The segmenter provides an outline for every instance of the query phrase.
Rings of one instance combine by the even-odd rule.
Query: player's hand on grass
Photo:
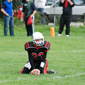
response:
[[[33,69],[31,72],[32,75],[40,75],[40,70],[38,69]]]

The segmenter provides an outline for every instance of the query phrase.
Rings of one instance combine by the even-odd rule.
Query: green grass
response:
[[[26,34],[26,30],[24,24],[25,23],[20,23],[20,25],[15,25],[14,32],[15,32],[15,36],[14,37],[9,35],[7,36],[3,36],[3,23],[1,23],[0,26],[0,85],[85,85],[85,26],[75,27],[71,27],[70,37],[66,37],[65,34],[65,30],[64,30],[62,38],[57,36],[58,32],[58,27],[55,26],[55,37],[51,37],[50,34],[50,27],[52,26],[47,26],[39,25],[35,26],[35,31],[39,31],[42,32],[45,38],[45,40],[49,41],[51,44],[51,48],[48,52],[47,58],[48,60],[48,70],[53,69],[59,73],[55,74],[50,74],[44,75],[42,74],[38,76],[34,76],[30,74],[28,75],[23,75],[19,74],[20,71],[25,64],[28,60],[27,53],[24,49],[24,45],[26,42],[31,40],[31,37],[27,37]]]

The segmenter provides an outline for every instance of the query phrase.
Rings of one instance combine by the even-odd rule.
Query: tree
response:
[[[16,9],[23,4],[22,3],[21,1],[23,0],[13,0],[13,9]]]

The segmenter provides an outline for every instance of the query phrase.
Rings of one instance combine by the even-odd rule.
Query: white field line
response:
[[[69,78],[76,77],[80,76],[85,75],[85,73],[77,73],[79,74],[71,75],[59,76],[55,76],[50,78],[56,79]],[[10,82],[14,81],[27,80],[29,79],[26,78],[18,78],[15,80],[0,80],[0,83]],[[38,78],[41,79],[43,78]],[[50,74],[49,73],[49,75],[50,75]],[[48,80],[48,77],[47,78]]]
[[[70,52],[74,52],[72,53],[81,52],[85,52],[85,50],[73,50],[71,51],[49,51],[52,52],[63,52],[61,53]],[[1,54],[26,54],[28,52],[25,51],[23,52],[8,52],[0,53]]]
[[[0,53],[1,54],[26,54],[28,52],[24,51],[26,52],[8,52]]]
[[[53,77],[54,79],[59,78],[68,78],[75,77],[83,75],[85,75],[85,73],[77,73],[79,74],[71,75],[67,75],[63,77],[61,76],[55,76]]]
[[[85,50],[74,50],[70,51],[49,51],[52,52],[64,52],[62,53],[69,52],[85,52]]]
[[[8,39],[9,38],[27,38],[28,40],[28,37],[26,36],[17,36],[19,35],[12,37],[11,36],[7,36]],[[81,36],[71,36],[68,38],[72,37],[70,38],[85,38],[83,35]],[[6,37],[0,36],[0,38],[6,38]],[[62,37],[66,37],[67,38],[66,36],[62,36]],[[58,37],[57,35],[56,37]],[[30,35],[30,37],[31,37],[31,36]],[[48,37],[49,37],[49,36],[48,35]]]
[[[12,38],[10,39],[15,38],[29,38],[26,36],[15,36],[13,37],[7,36],[7,39],[8,38]],[[3,37],[4,36],[0,37],[1,38],[6,38],[6,37]]]

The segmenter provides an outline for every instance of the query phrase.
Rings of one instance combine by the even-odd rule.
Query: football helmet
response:
[[[44,43],[44,35],[43,37],[42,33],[38,32],[34,32],[36,33],[33,33],[32,39],[34,44],[37,46],[42,46]]]

